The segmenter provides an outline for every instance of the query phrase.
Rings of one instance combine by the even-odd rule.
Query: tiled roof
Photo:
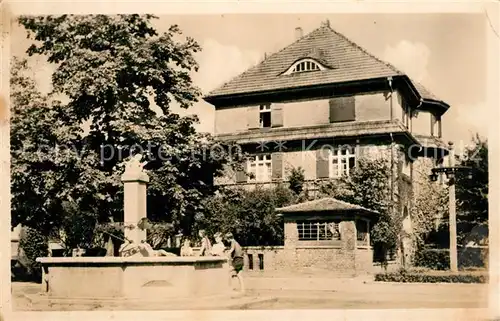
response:
[[[439,99],[432,93],[421,84],[421,83],[411,80],[411,81],[422,98],[427,99],[439,101]]]
[[[439,148],[447,150],[448,148],[447,144],[441,139],[436,137],[424,135],[414,134],[413,135],[422,146],[426,147],[430,147]]]
[[[320,199],[306,202],[276,209],[277,212],[282,213],[315,212],[321,212],[344,211],[355,211],[372,214],[376,215],[378,212],[356,205],[352,204],[339,200],[329,197]]]
[[[323,25],[258,64],[209,93],[207,97],[223,96],[298,87],[364,80],[394,76],[404,76],[406,75],[393,66],[377,58],[341,34],[333,30],[327,25]],[[297,73],[289,75],[282,75],[294,62],[302,58],[311,58],[316,60],[329,68],[327,70]],[[422,85],[415,83],[416,89],[423,97],[436,100]]]

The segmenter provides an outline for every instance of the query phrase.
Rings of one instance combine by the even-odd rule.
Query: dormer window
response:
[[[292,72],[314,71],[320,70],[319,65],[312,61],[302,61],[296,65]]]
[[[308,58],[304,59],[302,59],[295,62],[284,74],[286,75],[298,73],[307,72],[318,71],[326,69],[325,67],[318,62],[312,59]]]

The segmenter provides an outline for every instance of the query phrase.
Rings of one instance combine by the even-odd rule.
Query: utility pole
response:
[[[457,243],[457,233],[456,210],[455,182],[455,173],[447,178],[449,178],[449,226],[450,248],[450,271],[454,272],[458,271],[458,266]],[[449,142],[449,168],[455,168],[455,155],[453,147],[453,142]]]
[[[450,247],[449,251],[450,261],[450,270],[454,272],[458,271],[457,237],[456,207],[456,196],[455,192],[456,174],[459,172],[468,172],[468,179],[472,179],[472,168],[465,166],[455,166],[455,155],[453,147],[453,142],[449,142],[449,167],[436,167],[432,169],[432,173],[430,176],[431,181],[437,181],[439,174],[446,174],[448,179],[449,205],[449,227]]]

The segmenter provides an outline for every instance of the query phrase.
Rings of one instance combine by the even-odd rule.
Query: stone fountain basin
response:
[[[139,299],[197,298],[205,296],[224,295],[231,292],[231,280],[226,257],[207,257],[41,257],[36,260],[42,264],[44,275],[43,290],[50,297],[80,299],[108,299],[112,298]]]

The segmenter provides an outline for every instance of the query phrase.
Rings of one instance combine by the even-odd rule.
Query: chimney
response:
[[[301,27],[296,27],[295,30],[295,40],[297,40],[303,37],[303,31]]]
[[[321,22],[321,26],[324,27],[330,27],[330,23],[328,19],[325,19],[327,20]]]

